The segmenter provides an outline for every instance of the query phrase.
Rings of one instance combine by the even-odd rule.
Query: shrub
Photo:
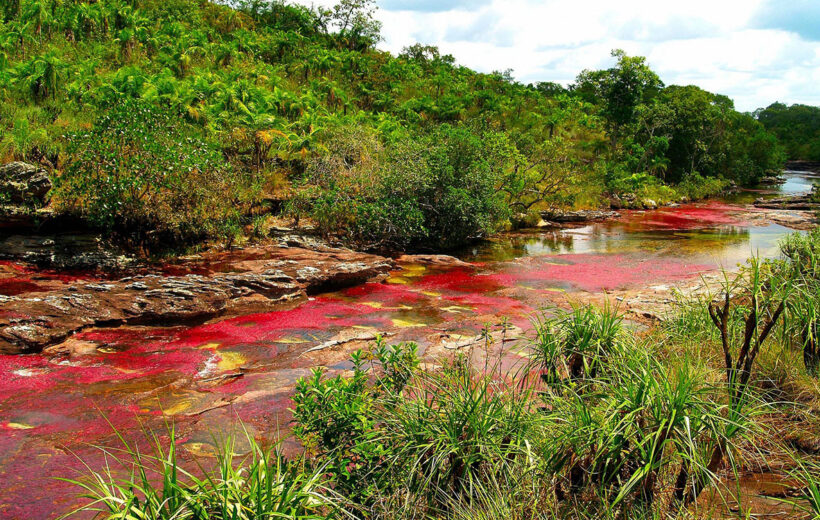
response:
[[[99,227],[132,233],[142,242],[153,242],[159,238],[186,239],[218,235],[225,225],[234,225],[259,193],[255,179],[240,173],[224,160],[221,153],[197,137],[193,129],[151,104],[141,101],[128,99],[117,103],[86,132],[68,135],[68,162],[57,184],[57,198],[63,206],[82,215]]]
[[[318,185],[314,201],[308,212],[325,234],[338,236],[357,245],[372,248],[450,248],[494,232],[507,222],[511,212],[501,185],[510,180],[510,163],[516,159],[515,148],[505,135],[497,132],[477,131],[463,125],[441,125],[428,133],[417,134],[403,141],[382,145],[373,134],[359,127],[339,127],[329,134],[326,154],[310,162],[300,188],[304,192]]]
[[[458,356],[436,373],[419,373],[408,396],[383,417],[385,437],[394,448],[390,469],[403,483],[402,490],[411,496],[422,497],[433,510],[446,506],[448,500],[468,497],[495,479],[507,479],[532,469],[536,464],[531,450],[541,436],[538,430],[540,419],[528,394],[491,377],[492,370],[484,374],[473,368],[466,357]]]
[[[327,462],[326,471],[331,475],[336,488],[352,499],[361,503],[368,503],[381,485],[385,463],[393,453],[391,445],[384,442],[378,429],[382,400],[386,395],[399,396],[418,365],[415,344],[386,345],[380,339],[370,352],[359,351],[353,354],[353,373],[351,377],[324,378],[322,369],[314,370],[312,378],[298,380],[293,401],[294,433],[314,454]],[[370,376],[375,367],[379,372],[372,382]]]
[[[530,344],[530,361],[524,368],[526,373],[538,372],[540,379],[552,386],[568,380],[594,379],[607,360],[621,345],[623,339],[622,328],[623,317],[618,308],[613,308],[608,304],[600,309],[592,305],[576,306],[569,312],[560,312],[557,317],[536,316],[533,322],[535,335]]]

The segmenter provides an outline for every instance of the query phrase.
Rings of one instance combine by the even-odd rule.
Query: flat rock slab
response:
[[[806,210],[812,211],[820,209],[820,203],[815,202],[809,194],[804,196],[797,196],[768,199],[761,198],[754,202],[754,206],[758,208],[767,209]]]
[[[580,210],[576,211],[545,211],[541,213],[542,220],[560,223],[571,223],[597,221],[617,218],[620,214],[616,211],[600,210]]]
[[[257,306],[270,306],[322,290],[353,285],[386,275],[395,263],[386,258],[343,250],[312,251],[296,248],[261,248],[250,253],[245,252],[238,258],[229,254],[210,258],[218,261],[219,271],[211,271],[202,259],[177,266],[178,274],[148,273],[111,281],[79,281],[44,292],[19,294],[15,296],[0,296],[0,353],[9,354],[36,352],[55,344],[88,327],[141,323],[173,324],[194,320],[206,320],[250,302]]]

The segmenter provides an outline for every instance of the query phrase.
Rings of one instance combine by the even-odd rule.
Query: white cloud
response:
[[[779,9],[777,17],[770,15],[783,0],[688,0],[684,2],[647,0],[460,0],[379,0],[384,7],[377,12],[384,25],[382,48],[397,53],[405,46],[418,42],[438,45],[443,52],[453,54],[459,63],[481,71],[513,69],[514,76],[522,82],[545,81],[571,82],[582,69],[610,66],[610,49],[622,48],[631,54],[644,55],[667,84],[693,84],[732,97],[740,110],[752,110],[777,100],[789,103],[797,102],[820,105],[820,43],[807,28],[820,12],[820,0],[789,0],[789,9]],[[320,0],[322,4],[333,4],[334,0]]]

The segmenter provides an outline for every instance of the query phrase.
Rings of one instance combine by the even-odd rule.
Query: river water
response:
[[[128,438],[140,438],[140,424],[153,429],[173,420],[184,452],[207,458],[214,451],[214,435],[225,432],[241,420],[246,428],[259,437],[287,428],[289,399],[295,381],[317,366],[344,371],[351,349],[364,345],[376,333],[388,333],[390,341],[416,340],[428,362],[436,362],[433,353],[455,348],[506,318],[523,329],[533,313],[585,295],[606,292],[614,294],[647,287],[675,285],[723,267],[731,267],[752,255],[776,256],[778,240],[792,231],[765,218],[766,213],[745,206],[756,197],[807,192],[816,180],[807,173],[790,172],[783,186],[738,194],[726,200],[683,205],[652,211],[626,211],[616,220],[575,227],[507,234],[460,252],[457,256],[472,265],[447,269],[419,264],[402,264],[384,283],[372,283],[320,296],[279,311],[231,318],[191,327],[131,327],[87,331],[76,336],[74,354],[0,356],[0,518],[50,518],[76,504],[76,490],[54,478],[68,475],[80,465],[74,454],[95,466],[103,459],[89,444],[114,445],[113,425]]]

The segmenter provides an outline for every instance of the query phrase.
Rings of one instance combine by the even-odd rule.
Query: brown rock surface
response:
[[[327,249],[320,251],[279,247],[203,256],[169,268],[171,274],[148,273],[113,281],[77,281],[49,287],[49,291],[8,296],[0,295],[0,354],[35,352],[63,340],[86,327],[159,322],[167,324],[192,320],[207,320],[227,311],[246,305],[267,307],[326,289],[352,285],[385,275],[393,266],[393,262],[386,258],[344,250]]]
[[[403,264],[415,264],[431,266],[446,267],[457,267],[470,268],[475,267],[471,264],[449,255],[437,254],[405,254],[398,257],[396,261]]]

